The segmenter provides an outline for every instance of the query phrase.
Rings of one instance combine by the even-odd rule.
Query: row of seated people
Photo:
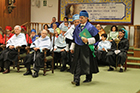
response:
[[[124,30],[120,30],[118,33],[118,35],[120,39],[120,41],[117,49],[117,45],[113,38],[109,41],[106,41],[107,37],[107,35],[106,34],[102,34],[101,37],[102,37],[102,41],[98,43],[97,47],[98,49],[99,50],[107,52],[106,57],[106,62],[110,63],[109,64],[109,71],[111,71],[113,70],[112,66],[117,66],[115,65],[114,65],[116,56],[120,56],[120,58],[118,58],[118,64],[121,64],[120,72],[124,71],[123,70],[122,67],[125,61],[126,57],[126,51],[128,50],[129,46],[128,40],[124,38],[125,34],[125,32]],[[25,67],[27,68],[27,72],[23,75],[28,75],[32,74],[30,67],[31,64],[34,63],[33,70],[34,68],[35,72],[33,75],[33,77],[38,77],[39,68],[43,66],[43,57],[42,50],[43,48],[47,48],[51,50],[53,49],[52,46],[52,38],[51,38],[47,36],[49,32],[45,30],[44,29],[41,33],[41,37],[33,42],[30,47],[34,52],[26,56],[25,60],[24,61]],[[63,26],[61,29],[60,35],[58,36],[54,36],[58,39],[55,40],[54,55],[54,59],[55,63],[61,56],[62,66],[63,64],[61,71],[64,71],[66,68],[66,64],[68,59],[68,55],[71,55],[75,51],[71,50],[71,53],[69,53],[71,48],[70,47],[70,43],[73,42],[72,37],[72,35],[70,35],[74,30],[75,26],[79,24],[80,22],[78,19],[77,14],[74,19],[74,25],[72,25],[68,30],[68,27],[67,26]],[[23,46],[23,47],[27,46],[27,41],[24,35],[24,34],[21,33],[21,27],[19,26],[15,26],[14,31],[15,29],[15,35],[12,36],[7,42],[6,49],[1,52],[0,59],[0,67],[1,67],[0,71],[4,73],[9,73],[10,71],[10,62],[13,61],[17,62],[17,51],[15,48],[18,46]],[[25,52],[25,49],[22,49],[20,53]],[[102,56],[100,53],[97,57]],[[49,50],[47,54],[49,54],[51,53]],[[6,69],[4,72],[4,65]],[[58,33],[54,33],[57,35],[58,35]],[[70,64],[71,60],[70,62],[69,60],[69,66]],[[71,31],[70,33],[67,32]],[[110,48],[105,48],[108,47]],[[72,28],[72,31],[71,30]],[[103,55],[104,57],[104,54]]]
[[[94,45],[96,46],[96,50],[97,50],[95,54],[97,55],[98,63],[98,64],[103,65],[109,65],[109,67],[108,71],[111,71],[115,69],[113,67],[119,66],[117,65],[120,64],[120,72],[123,72],[123,65],[127,57],[127,52],[129,48],[129,42],[127,38],[128,38],[128,31],[123,28],[121,28],[118,32],[118,27],[115,25],[112,26],[110,31],[107,35],[103,29],[102,29],[100,24],[97,24],[96,28],[99,30],[99,34],[102,41],[101,40],[98,44],[98,42]]]
[[[10,71],[10,66],[11,62],[15,62],[16,65],[18,61],[18,52],[17,47],[19,47],[20,46],[24,48],[20,49],[20,53],[22,54],[26,52],[26,49],[25,49],[27,45],[26,37],[24,33],[21,33],[21,27],[18,25],[14,27],[14,32],[15,34],[7,41],[6,45],[6,49],[1,51],[0,58],[0,67],[1,67],[0,71],[4,73],[2,74],[9,73]],[[43,54],[42,52],[43,48],[46,48],[50,50],[52,46],[51,42],[50,37],[47,36],[48,32],[46,30],[42,30],[44,31],[41,31],[41,37],[40,37],[32,43],[30,47],[31,51],[33,51],[33,53],[32,52],[28,55],[26,56],[24,61],[25,67],[27,67],[28,70],[26,71],[28,71],[31,69],[27,66],[31,64],[30,63],[34,62],[35,63],[34,68],[36,72],[40,70],[39,69],[40,65],[42,68],[43,61],[40,59],[43,59],[42,54]],[[37,74],[35,73],[33,77],[35,76],[35,78]],[[34,55],[36,56],[34,60]],[[48,53],[47,53],[48,55],[50,54]],[[5,71],[4,69],[5,67]],[[33,58],[32,56],[33,55]]]

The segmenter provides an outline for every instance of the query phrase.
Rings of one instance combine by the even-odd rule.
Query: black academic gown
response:
[[[110,65],[116,67],[116,56],[117,58],[117,66],[119,64],[123,65],[127,57],[127,52],[129,48],[129,43],[128,39],[124,38],[122,38],[119,43],[118,46],[118,50],[122,51],[120,53],[116,55],[114,52],[116,49],[117,51],[117,43],[116,45],[115,41],[112,41],[111,51],[108,52],[106,56],[106,62]]]
[[[99,72],[98,67],[98,66],[97,62],[96,57],[93,57],[92,52],[89,47],[88,44],[80,45],[78,45],[75,39],[79,38],[79,31],[81,31],[80,23],[76,28],[73,34],[74,38],[75,46],[74,53],[74,57],[71,67],[71,73],[74,74],[76,73],[76,69],[81,69],[80,70],[80,75],[86,75],[94,73],[98,73]],[[90,33],[95,39],[97,41],[99,40],[99,36],[98,31],[94,26],[93,28],[93,25],[88,22],[87,22],[84,28],[84,29],[87,28]],[[79,65],[78,68],[77,67],[77,65]]]

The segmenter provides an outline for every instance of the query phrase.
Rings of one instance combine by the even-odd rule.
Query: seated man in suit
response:
[[[68,29],[68,27],[64,26],[62,28],[62,32],[58,37],[55,42],[54,53],[54,63],[56,63],[58,59],[63,58],[61,60],[63,65],[60,71],[65,71],[66,69],[67,58],[66,45],[65,36],[64,35],[65,33]]]
[[[49,50],[50,50],[51,46],[51,42],[49,37],[47,36],[48,32],[44,29],[41,33],[41,37],[36,40],[31,44],[30,48],[33,49],[32,53],[28,54],[25,58],[24,62],[26,69],[27,67],[27,72],[23,75],[31,75],[32,73],[32,77],[38,77],[38,73],[40,69],[40,68],[44,66],[44,56],[43,49],[45,48],[49,49],[47,52],[47,55],[49,55]],[[33,62],[33,69],[35,72],[33,75],[30,68],[30,66]]]
[[[105,59],[106,61],[106,55],[108,51],[108,49],[111,49],[111,43],[105,39],[107,39],[107,34],[102,34],[101,37],[102,41],[100,41],[97,47],[98,48],[97,55],[98,60],[98,64],[105,65],[106,65]]]
[[[17,24],[14,28],[15,33],[7,42],[6,49],[2,51],[1,55],[0,56],[0,68],[1,66],[0,72],[3,72],[3,74],[11,72],[10,71],[10,67],[11,61],[14,61],[17,65],[18,59],[18,50],[15,48],[18,46],[26,47],[27,45],[26,39],[24,34],[22,33],[21,32],[21,27],[18,25]],[[20,53],[24,53],[25,52],[25,48],[23,49],[22,50],[21,48]],[[4,67],[4,65],[6,69],[4,72]]]
[[[120,71],[118,72],[123,72],[123,65],[127,57],[127,52],[129,48],[129,43],[128,39],[124,38],[125,32],[124,30],[120,30],[119,33],[119,39],[117,39],[120,40],[117,47],[117,43],[114,41],[117,41],[117,40],[113,41],[115,40],[113,40],[111,48],[111,51],[108,52],[106,56],[106,62],[108,62],[109,66],[109,67],[108,71],[112,71],[115,69],[112,67],[116,67],[119,63],[120,65]],[[117,57],[117,61],[116,63],[116,59]]]

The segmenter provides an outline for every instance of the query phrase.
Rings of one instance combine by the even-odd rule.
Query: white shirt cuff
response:
[[[88,38],[88,44],[94,44],[96,41],[94,37],[90,38]]]
[[[70,50],[74,50],[75,46],[75,43],[72,43],[70,47]]]

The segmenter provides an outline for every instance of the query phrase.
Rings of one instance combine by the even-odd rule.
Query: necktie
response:
[[[81,29],[85,28],[84,27],[84,25],[81,25]]]

